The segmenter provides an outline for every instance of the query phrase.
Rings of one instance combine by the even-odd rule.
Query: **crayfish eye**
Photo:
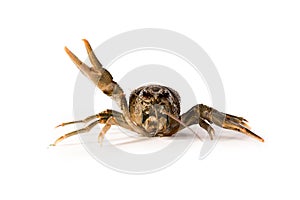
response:
[[[142,97],[147,98],[151,98],[152,96],[152,94],[150,92],[146,91],[145,91],[142,93]]]
[[[164,92],[160,94],[159,93],[159,98],[168,98],[169,97],[169,93],[168,92]]]

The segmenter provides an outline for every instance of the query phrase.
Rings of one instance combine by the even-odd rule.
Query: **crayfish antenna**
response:
[[[194,131],[192,129],[179,119],[177,118],[173,115],[172,114],[165,111],[160,111],[161,113],[166,115],[170,117],[171,118],[176,121],[183,126],[188,129],[194,134],[202,141],[203,141],[199,134],[198,134]]]

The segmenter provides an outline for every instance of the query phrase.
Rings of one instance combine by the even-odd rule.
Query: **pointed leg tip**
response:
[[[101,148],[103,145],[103,137],[99,138],[98,139],[98,143],[100,146]]]
[[[67,51],[67,53],[71,51],[65,46],[64,49],[66,53]]]
[[[259,141],[264,143],[264,139],[257,135],[255,135],[255,139],[257,139]]]
[[[82,39],[83,43],[84,41],[85,46],[90,48],[90,45],[87,39]]]
[[[99,135],[98,138],[98,143],[101,144],[103,140],[103,136]]]
[[[249,137],[250,136],[251,136],[261,142],[264,142],[264,139],[261,137],[257,135],[249,130],[248,129],[248,133],[250,133]]]
[[[65,125],[64,124],[60,124],[54,127],[56,128],[60,127]]]
[[[259,140],[264,143],[264,139],[262,138]]]
[[[242,117],[242,121],[247,122],[249,122],[247,119],[243,118]]]
[[[251,127],[247,124],[249,123],[243,122],[240,124],[245,127],[250,130],[251,130]]]

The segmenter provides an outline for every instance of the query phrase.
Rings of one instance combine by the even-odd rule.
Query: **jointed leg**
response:
[[[117,123],[114,117],[110,117],[105,124],[105,125],[102,129],[99,135],[98,136],[98,141],[101,145],[102,143],[102,139],[103,141],[104,136],[106,133],[111,127],[111,126],[116,124]]]
[[[196,110],[193,106],[193,108],[186,112],[187,113],[182,114],[180,118],[181,118],[182,123],[186,125],[185,126],[181,125],[179,129],[180,130],[184,129],[186,126],[190,126],[194,124],[199,124],[200,126],[201,127],[206,130],[209,135],[210,139],[213,139],[214,135],[214,129],[203,119],[199,117],[199,113],[197,108]]]
[[[55,128],[57,128],[61,126],[64,126],[72,124],[81,123],[87,123],[92,120],[98,118],[99,118],[99,114],[95,114],[97,115],[93,115],[86,118],[82,120],[67,122],[65,122],[61,124],[56,126]]]
[[[96,118],[98,118],[99,119],[95,121],[88,125],[84,128],[68,133],[58,138],[52,145],[53,146],[65,139],[74,135],[80,134],[81,133],[85,133],[91,130],[97,123],[105,124],[100,134],[105,134],[108,129],[109,129],[107,124],[113,125],[117,125],[127,129],[131,130],[131,128],[126,122],[123,115],[120,113],[116,111],[110,110],[106,110],[98,114],[90,116],[83,120],[76,121],[63,123],[62,124],[57,126],[57,127],[71,124],[80,123],[86,123]]]
[[[211,140],[213,139],[214,135],[214,130],[205,120],[201,119],[199,119],[199,123],[200,127],[201,127],[207,131],[209,135]]]
[[[61,124],[56,126],[55,128],[72,124],[81,123],[88,123],[88,122],[93,120],[97,118],[100,119],[100,123],[105,123],[108,118],[112,116],[114,116],[118,121],[121,125],[122,127],[127,126],[128,128],[126,129],[130,129],[126,123],[123,114],[119,112],[112,110],[108,109],[106,110],[101,112],[97,114],[89,116],[86,118],[82,120],[67,122],[65,122]]]
[[[80,134],[81,133],[85,133],[89,131],[96,125],[100,122],[99,121],[98,119],[97,121],[95,121],[90,124],[84,128],[71,132],[60,137],[52,144],[50,145],[52,146],[56,146],[57,144],[58,143],[65,139],[74,135]]]
[[[251,129],[251,127],[246,123],[249,122],[245,119],[241,117],[239,117],[232,115],[224,113],[221,114],[225,115],[226,119],[229,120],[236,122],[234,123],[240,124],[249,129]]]
[[[203,128],[207,130],[210,135],[211,139],[212,137],[214,132],[212,128],[207,122],[212,123],[223,128],[237,131],[254,138],[262,142],[265,140],[248,129],[251,127],[247,124],[247,120],[241,117],[239,117],[232,115],[226,114],[218,111],[212,108],[202,104],[198,104],[182,115],[181,118],[182,122],[188,125],[196,124],[199,123],[199,125]],[[183,128],[182,126],[181,129]]]
[[[210,115],[208,118],[215,124],[223,128],[237,131],[254,138],[262,142],[265,140],[248,129],[250,129],[250,127],[247,123],[247,119],[246,121],[244,118],[222,113],[212,108],[210,108],[211,110]],[[204,105],[201,106],[204,107]]]

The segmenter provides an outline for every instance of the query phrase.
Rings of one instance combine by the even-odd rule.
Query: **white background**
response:
[[[300,30],[299,26],[300,6],[297,1],[185,1],[181,3],[174,1],[156,1],[98,1],[64,2],[20,1],[0,2],[1,31],[0,44],[1,57],[0,90],[2,94],[0,107],[1,115],[1,179],[1,199],[33,198],[38,199],[192,199],[269,199],[277,197],[287,199],[299,199],[299,143],[300,137],[297,125],[299,118],[299,74]],[[73,88],[78,72],[63,51],[63,47],[67,45],[82,59],[87,58],[80,38],[87,38],[95,46],[120,33],[134,29],[150,27],[169,29],[183,34],[195,41],[207,52],[217,67],[223,82],[226,96],[226,112],[244,116],[249,119],[255,131],[265,139],[265,144],[231,132],[223,136],[211,154],[205,160],[198,160],[201,142],[196,142],[180,160],[171,166],[161,171],[145,175],[130,175],[117,172],[103,166],[92,158],[78,142],[76,137],[55,148],[46,148],[53,140],[73,127],[56,130],[52,127],[61,122],[72,119]],[[109,102],[109,98],[102,96],[101,100]]]

